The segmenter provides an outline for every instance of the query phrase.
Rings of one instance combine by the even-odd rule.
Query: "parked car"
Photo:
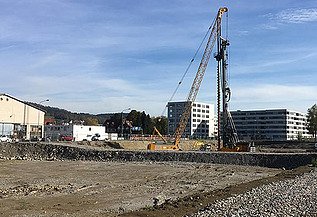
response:
[[[12,139],[7,135],[1,135],[0,138],[0,142],[12,142]]]
[[[73,137],[71,136],[64,135],[60,136],[60,141],[73,141]]]
[[[91,141],[96,141],[107,140],[106,136],[105,135],[101,135],[98,133],[94,134],[91,138]]]
[[[90,135],[86,135],[86,138],[83,139],[83,141],[92,141],[92,137],[94,136]]]

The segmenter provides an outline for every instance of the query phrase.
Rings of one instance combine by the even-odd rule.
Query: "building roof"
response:
[[[276,109],[278,108],[275,108],[271,109],[262,109],[246,110],[232,110],[229,112],[265,112],[280,111],[294,112],[296,113],[305,114],[304,112],[292,110],[286,108],[282,108]]]
[[[19,102],[27,105],[32,107],[45,113],[47,112],[45,110],[35,106],[30,103],[20,100],[14,97],[4,93],[0,93],[0,96],[5,96],[10,98]]]

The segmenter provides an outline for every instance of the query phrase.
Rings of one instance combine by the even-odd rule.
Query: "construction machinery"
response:
[[[174,140],[171,144],[167,143],[161,145],[154,143],[149,144],[148,147],[149,150],[181,150],[179,145],[181,140],[182,135],[184,132],[190,116],[192,105],[195,100],[197,95],[203,78],[214,46],[217,40],[218,42],[218,53],[219,51],[219,40],[221,37],[221,28],[222,18],[223,14],[229,10],[225,7],[219,9],[216,17],[213,24],[210,27],[210,33],[203,55],[194,80],[187,98],[183,113],[182,114],[174,135]],[[218,61],[218,69],[220,63]]]
[[[156,134],[160,137],[163,142],[164,143],[160,144],[153,142],[149,144],[148,143],[147,150],[179,150],[179,147],[173,144],[168,144],[168,142],[162,135],[156,127],[154,125],[153,134],[153,135],[157,135]]]
[[[240,152],[244,152],[249,151],[250,146],[249,142],[239,141],[236,128],[229,110],[229,102],[231,98],[231,91],[228,83],[228,55],[227,48],[230,44],[227,38],[223,38],[220,30],[217,36],[217,52],[214,56],[218,64],[217,65],[217,104],[218,138],[218,151]]]

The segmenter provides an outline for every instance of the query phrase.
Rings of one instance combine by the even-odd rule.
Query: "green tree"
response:
[[[152,134],[153,128],[154,125],[153,125],[150,115],[145,115],[147,114],[143,111],[141,115],[142,126],[144,134]]]
[[[154,125],[162,135],[166,135],[167,134],[167,130],[168,122],[167,117],[161,116],[159,117],[154,117],[152,120],[152,121]]]
[[[313,137],[315,140],[316,142],[317,130],[317,105],[315,104],[310,108],[308,109],[307,118],[307,126],[309,133],[313,135]]]
[[[133,126],[137,127],[141,127],[142,123],[141,118],[141,113],[135,110],[133,110],[128,114],[127,119],[128,120],[132,122]]]
[[[97,118],[87,117],[84,121],[85,125],[92,126],[96,126],[100,123],[98,123],[98,119]]]

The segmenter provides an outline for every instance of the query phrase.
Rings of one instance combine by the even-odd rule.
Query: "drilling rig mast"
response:
[[[218,52],[216,53],[215,58],[218,62],[217,71],[217,110],[218,132],[218,150],[236,150],[236,146],[239,141],[236,129],[231,115],[229,109],[229,102],[231,98],[231,91],[229,87],[228,80],[228,62],[227,64],[228,57],[227,46],[230,45],[228,40],[223,38],[220,33],[218,36],[217,43]],[[223,148],[221,148],[221,136],[223,143]],[[220,111],[222,106],[222,112]]]

